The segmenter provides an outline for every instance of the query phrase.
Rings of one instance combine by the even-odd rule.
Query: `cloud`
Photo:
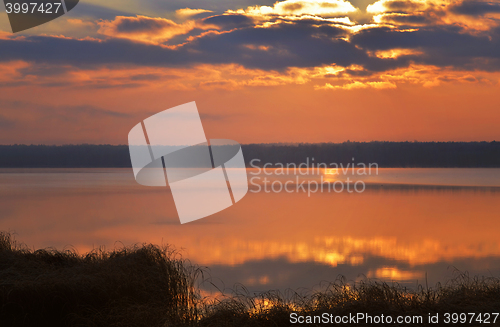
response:
[[[367,7],[367,12],[374,14],[374,22],[381,24],[389,24],[397,26],[417,27],[422,26],[430,27],[431,26],[459,26],[463,28],[465,32],[472,33],[479,31],[487,31],[499,26],[500,21],[498,13],[500,13],[500,4],[487,1],[479,1],[425,0],[380,0]]]
[[[323,26],[319,29],[309,22],[300,24],[279,24],[266,28],[253,28],[239,29],[229,33],[210,33],[195,39],[185,45],[172,49],[151,44],[135,43],[119,38],[112,38],[102,41],[67,39],[39,36],[29,37],[26,41],[14,40],[0,40],[0,61],[22,60],[30,62],[80,66],[114,64],[130,64],[148,66],[169,66],[199,64],[219,64],[236,63],[252,68],[284,70],[289,67],[311,67],[335,62],[340,65],[349,65],[353,63],[362,63],[367,56],[364,52],[342,38],[345,33],[343,29],[333,26]],[[269,46],[269,51],[254,51],[244,45]]]
[[[154,18],[143,16],[130,17],[118,16],[112,21],[102,21],[98,23],[100,27],[98,33],[108,36],[118,38],[123,38],[140,42],[156,44],[161,44],[171,39],[176,36],[186,34],[196,27],[195,21],[187,21],[181,24],[178,24],[171,20],[163,18]]]
[[[13,121],[9,119],[2,115],[0,115],[0,128],[5,129],[13,127],[15,125],[15,121]]]
[[[78,122],[79,119],[86,118],[102,118],[106,117],[117,118],[126,118],[133,117],[133,115],[126,113],[105,109],[91,105],[64,105],[66,106],[59,105],[55,106],[51,105],[41,105],[36,103],[25,101],[14,101],[0,100],[0,103],[5,110],[9,110],[13,112],[17,111],[20,108],[31,113],[31,115],[36,115],[40,119],[52,120],[56,116],[58,120],[65,121],[70,121]],[[0,115],[0,118],[6,119],[6,118]]]
[[[428,8],[428,2],[420,0],[379,0],[374,3],[367,6],[367,12],[372,13],[397,12],[401,13],[404,12],[409,12],[422,11]]]
[[[390,82],[384,81],[366,82],[362,82],[356,81],[351,83],[343,85],[331,85],[329,82],[322,86],[315,87],[315,89],[321,90],[321,89],[325,90],[332,89],[336,90],[341,89],[345,90],[360,89],[372,88],[377,89],[393,89],[397,88],[396,84]]]
[[[500,3],[492,1],[488,1],[467,0],[455,3],[450,6],[450,10],[455,13],[463,15],[475,16],[476,15],[484,15],[490,13],[500,13]]]
[[[363,61],[367,56],[364,52],[358,49],[352,44],[342,38],[346,33],[342,28],[329,25],[323,25],[318,28],[314,22],[302,22],[295,24],[283,23],[265,27],[239,29],[230,33],[210,34],[195,40],[184,46],[184,50],[192,52],[199,51],[203,53],[205,60],[219,63],[228,62],[238,63],[250,68],[283,70],[289,67],[311,67],[334,63],[344,66]],[[256,51],[255,49],[268,49],[265,51]]]
[[[225,121],[233,119],[236,117],[244,117],[245,115],[241,113],[230,113],[218,114],[204,113],[200,113],[200,118],[204,121]]]
[[[125,33],[132,41],[118,37],[112,37],[106,40],[81,40],[43,36],[31,36],[24,39],[0,39],[0,61],[21,60],[40,64],[69,65],[76,67],[84,67],[117,64],[128,64],[142,66],[174,67],[179,65],[214,64],[238,64],[250,68],[282,71],[291,67],[315,67],[335,64],[344,68],[354,64],[360,65],[371,71],[382,71],[407,66],[413,63],[452,67],[459,69],[494,71],[500,69],[500,33],[495,29],[488,34],[476,35],[463,32],[461,28],[454,26],[423,27],[415,30],[400,30],[388,27],[377,27],[365,28],[356,33],[352,33],[344,27],[330,22],[321,22],[310,20],[276,23],[266,27],[245,27],[222,33],[215,31],[201,35],[180,46],[173,48],[166,48],[153,43],[135,43],[135,36],[144,34],[155,42],[160,42],[165,26],[174,26],[170,21],[162,19],[143,19],[139,17],[122,24],[122,18],[116,20],[119,24],[112,25],[114,33]],[[370,56],[370,52],[389,51],[395,49],[406,49],[409,55],[403,55],[395,58]]]
[[[424,13],[416,13],[412,14],[400,13],[388,13],[384,14],[375,16],[375,20],[379,23],[391,24],[395,25],[412,26],[414,27],[419,26],[423,26],[431,24],[435,22],[435,18],[431,16]]]
[[[408,0],[404,1],[400,0],[380,0],[367,7],[367,12],[374,14],[373,20],[379,24],[388,24],[396,26],[416,27],[433,25],[446,24],[442,21],[444,16],[446,16],[446,4],[440,0]]]
[[[235,65],[246,69],[259,71],[262,75],[243,82],[241,78],[206,75],[204,80],[195,79],[200,88],[238,88],[244,85],[280,85],[285,79],[281,78],[292,69],[314,69],[324,67],[335,67],[343,70],[331,76],[353,80],[339,83],[354,88],[369,81],[362,78],[417,65],[437,67],[460,71],[500,71],[500,28],[493,25],[492,20],[479,31],[469,27],[479,22],[462,16],[461,23],[445,23],[456,18],[456,9],[470,3],[435,0],[380,0],[368,6],[369,11],[376,14],[374,23],[360,25],[346,17],[322,17],[327,14],[348,12],[357,9],[344,1],[299,1],[285,0],[270,6],[256,6],[241,10],[178,23],[168,19],[143,16],[130,17],[122,16],[99,22],[99,32],[107,36],[104,40],[46,36],[28,36],[17,38],[2,34],[0,38],[0,62],[21,62],[28,66],[23,69],[0,68],[19,82],[28,75],[33,82],[38,78],[46,78],[45,82],[55,86],[63,80],[56,76],[64,76],[90,87],[141,87],[154,80],[165,82],[170,74],[175,80],[179,74],[131,71],[129,76],[112,73],[113,69],[161,68],[191,68],[205,65],[215,67]],[[490,10],[493,4],[484,2],[480,8]],[[182,84],[176,81],[170,85],[177,89]],[[187,13],[200,10],[184,8]],[[353,70],[353,65],[362,68]]]
[[[286,1],[277,2],[272,6],[257,6],[249,7],[245,10],[235,11],[238,13],[244,13],[252,15],[264,16],[269,15],[281,15],[285,16],[302,15],[313,15],[325,17],[329,17],[343,15],[350,13],[356,12],[358,9],[353,6],[349,1],[341,0],[284,0]]]
[[[198,15],[204,13],[211,13],[214,11],[204,9],[200,9],[182,8],[184,9],[179,9],[175,11],[176,15],[177,16],[181,18],[189,18],[189,17]]]
[[[239,14],[225,14],[223,15],[219,15],[210,17],[205,19],[203,23],[210,25],[215,25],[223,29],[228,30],[236,28],[248,27],[254,25],[254,19],[248,16]]]
[[[126,113],[109,110],[89,105],[79,105],[77,106],[72,106],[64,108],[57,108],[54,110],[59,111],[63,110],[64,111],[71,112],[71,115],[77,116],[84,116],[90,118],[110,117],[115,118],[127,118],[132,116]]]
[[[456,69],[496,71],[500,69],[500,36],[499,31],[495,31],[489,35],[476,35],[465,33],[458,27],[452,26],[450,27],[441,27],[423,28],[413,31],[401,31],[389,28],[376,28],[364,30],[352,37],[352,42],[363,48],[371,51],[397,49],[398,48],[418,50],[423,54],[410,57],[413,62],[444,67],[453,67]]]
[[[128,126],[133,126],[134,122],[148,114],[140,109],[127,111],[121,106],[115,104],[114,108],[104,108],[98,105],[88,104],[72,104],[70,99],[59,98],[67,103],[60,104],[47,103],[42,100],[32,101],[16,101],[0,99],[0,105],[7,120],[0,118],[0,131],[4,143],[36,143],[43,139],[49,144],[57,144],[80,143],[86,140],[101,144],[103,139],[112,138],[114,133],[127,135]],[[10,126],[15,126],[15,131],[8,130]],[[26,90],[20,90],[18,94],[23,94]]]

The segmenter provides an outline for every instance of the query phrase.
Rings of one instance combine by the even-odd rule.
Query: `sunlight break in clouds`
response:
[[[457,1],[453,0],[409,0],[405,1],[397,0],[380,0],[367,6],[367,12],[374,15],[373,22],[380,24],[389,24],[397,26],[419,26],[423,27],[431,25],[435,25],[448,26],[452,25],[466,29],[470,32],[481,31],[486,31],[498,26],[500,21],[500,3],[492,1],[470,0]]]
[[[390,59],[388,58],[396,59],[403,56],[417,55],[421,55],[424,53],[422,52],[417,50],[411,49],[392,49],[388,50],[380,50],[375,52],[375,53],[367,51],[370,56],[374,56],[378,58],[385,59]]]
[[[346,90],[359,89],[371,88],[378,89],[393,89],[397,88],[396,84],[389,82],[385,81],[369,82],[364,82],[355,81],[355,82],[343,85],[339,85],[335,86],[330,84],[331,83],[327,83],[323,86],[317,86],[314,88],[318,90],[322,89],[324,90],[333,89],[342,89]]]
[[[245,10],[238,10],[237,13],[246,13],[246,14],[263,16],[270,15],[288,15],[292,16],[307,15],[323,16],[325,17],[342,15],[359,11],[350,2],[342,0],[285,0],[287,1],[276,2],[273,7],[267,6],[259,6],[249,7]]]
[[[433,0],[429,1],[423,0],[412,0],[408,1],[392,0],[380,0],[376,2],[367,6],[367,12],[370,13],[398,12],[407,11],[421,11],[435,5],[446,4],[446,1],[439,1]]]

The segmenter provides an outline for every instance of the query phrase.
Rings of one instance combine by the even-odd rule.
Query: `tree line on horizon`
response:
[[[500,142],[394,142],[375,141],[367,142],[323,143],[308,144],[304,143],[294,144],[251,144],[241,145],[247,166],[254,158],[261,161],[254,161],[252,165],[262,165],[266,163],[299,164],[307,162],[308,157],[310,163],[335,163],[345,165],[352,162],[369,164],[377,163],[379,167],[397,168],[414,167],[434,168],[445,167],[464,167],[489,168],[500,167]],[[51,146],[47,145],[0,145],[0,168],[130,168],[131,164],[128,147],[124,145],[95,145],[84,144],[78,145]]]

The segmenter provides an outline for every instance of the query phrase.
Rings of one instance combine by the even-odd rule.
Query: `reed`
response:
[[[360,312],[375,315],[420,315],[452,313],[485,313],[498,312],[500,307],[500,280],[496,278],[485,278],[473,277],[457,271],[455,277],[443,285],[439,284],[434,287],[421,286],[416,289],[409,289],[397,284],[371,280],[349,283],[341,276],[320,291],[271,291],[253,295],[243,286],[237,286],[231,293],[203,299],[197,284],[206,277],[206,272],[183,258],[170,247],[160,247],[148,244],[109,251],[98,249],[82,255],[73,250],[57,251],[53,249],[31,250],[16,243],[9,233],[0,233],[0,326],[200,326],[234,327],[257,326],[290,326],[290,314],[294,312],[300,315],[319,315],[326,313],[341,316]],[[418,326],[431,325],[425,323]]]
[[[101,248],[80,256],[75,250],[61,251],[46,249],[34,251],[15,243],[10,234],[2,233],[0,237],[0,326],[156,326],[188,324],[199,319],[198,293],[194,285],[199,269],[180,257],[176,252],[169,248],[150,245],[144,245],[110,251],[106,251]]]

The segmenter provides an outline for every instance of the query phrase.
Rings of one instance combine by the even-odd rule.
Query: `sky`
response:
[[[196,101],[207,138],[233,139],[241,143],[377,141],[500,141],[500,3],[496,1],[404,0],[292,0],[277,1],[257,0],[171,0],[82,0],[73,10],[57,20],[13,35],[2,4],[0,15],[0,144],[126,144],[128,131],[140,121],[158,112],[187,102]]]

